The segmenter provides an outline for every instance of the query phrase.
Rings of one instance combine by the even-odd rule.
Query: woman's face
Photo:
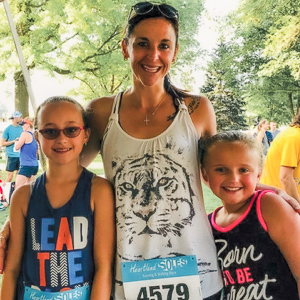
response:
[[[129,38],[127,44],[124,40],[122,43],[122,51],[125,59],[129,58],[134,77],[134,82],[138,82],[145,86],[152,86],[158,84],[163,84],[164,77],[168,72],[177,55],[178,47],[176,41],[175,31],[171,23],[163,18],[150,18],[142,21],[137,24]]]

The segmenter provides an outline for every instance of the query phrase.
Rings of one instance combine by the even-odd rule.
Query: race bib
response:
[[[200,281],[198,273],[197,262],[196,256],[193,255],[189,256],[185,256],[165,258],[122,263],[122,274],[124,290],[126,300],[202,300]]]
[[[25,287],[24,300],[72,300],[76,299],[81,300],[89,300],[90,298],[90,290],[89,286],[85,286],[83,287],[66,291],[62,292],[46,292],[33,289],[29,287]]]

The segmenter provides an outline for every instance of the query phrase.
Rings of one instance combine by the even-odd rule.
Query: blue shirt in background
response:
[[[16,139],[17,137],[18,139],[23,131],[23,130],[22,126],[18,125],[18,126],[9,125],[4,131],[2,135],[2,138],[7,141],[11,141]],[[7,157],[20,157],[20,153],[14,151],[14,143],[10,145],[5,147]]]

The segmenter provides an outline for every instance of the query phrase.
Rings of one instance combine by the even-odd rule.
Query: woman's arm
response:
[[[256,186],[256,190],[271,190],[273,191],[290,205],[294,210],[300,214],[300,203],[295,199],[289,195],[284,191],[276,187],[267,185],[260,183],[259,182]]]
[[[261,210],[263,218],[268,228],[268,232],[271,238],[281,251],[286,260],[293,275],[294,276],[298,286],[299,300],[300,298],[300,225],[300,216],[284,201],[277,195],[269,193],[262,197],[261,204]]]
[[[91,132],[87,145],[83,149],[80,158],[80,162],[82,166],[87,167],[95,158],[100,151],[101,143],[104,133],[106,127],[108,123],[111,112],[114,97],[106,97],[104,98],[100,98],[92,100],[88,105],[86,109],[90,112],[90,116],[89,125]]]
[[[199,138],[204,137],[211,136],[217,133],[216,126],[216,118],[213,107],[211,103],[207,98],[200,96],[194,96],[189,98],[185,98],[186,104],[193,123],[197,131]]]
[[[22,133],[19,139],[16,139],[15,144],[15,149],[17,150],[21,149],[21,147],[25,144],[27,135],[27,132],[22,132]]]
[[[110,299],[112,283],[112,274],[115,252],[115,207],[112,187],[108,181],[99,177],[93,179],[91,203],[92,208],[94,212],[94,254],[95,272],[91,295],[91,300],[102,299],[100,300]]]
[[[14,300],[17,284],[17,279],[19,275],[23,253],[25,233],[25,219],[27,212],[27,208],[30,195],[30,187],[27,185],[18,189],[14,192],[11,200],[10,215],[10,236],[8,248],[8,253],[6,261],[5,268],[2,279],[1,292],[1,299],[10,300]]]
[[[294,167],[280,166],[280,171],[279,178],[283,188],[286,193],[298,201],[299,204],[300,202],[300,197],[298,193],[297,186],[297,185],[294,178]]]
[[[266,133],[262,130],[260,130],[257,135],[256,138],[259,142],[260,143],[262,143],[263,138],[265,134]]]

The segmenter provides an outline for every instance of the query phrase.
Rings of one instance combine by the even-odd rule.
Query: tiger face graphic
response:
[[[148,259],[173,255],[181,255],[181,253],[172,253],[173,242],[179,238],[191,223],[195,213],[193,206],[193,199],[194,193],[191,187],[190,178],[184,167],[172,160],[166,155],[162,153],[156,153],[155,156],[146,154],[141,158],[123,160],[121,166],[116,162],[112,162],[116,171],[114,178],[114,184],[116,192],[116,205],[117,249],[118,255],[124,260]],[[151,247],[151,251],[147,250]]]

